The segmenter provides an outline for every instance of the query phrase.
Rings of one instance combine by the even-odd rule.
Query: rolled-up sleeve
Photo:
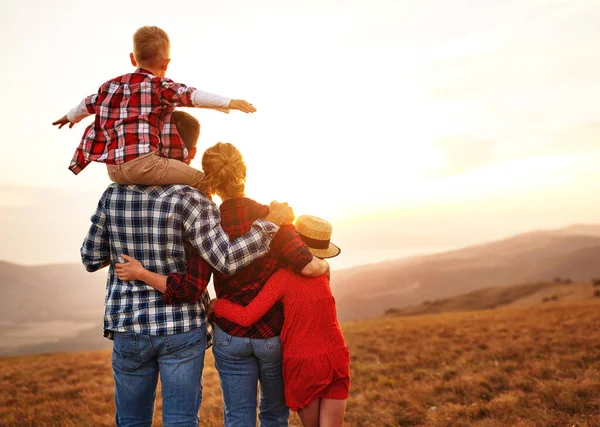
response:
[[[99,202],[96,210],[91,219],[92,223],[87,235],[84,240],[80,251],[82,261],[87,271],[92,272],[99,270],[109,264],[110,260],[110,252],[108,231],[106,225],[105,200],[106,192]]]
[[[229,237],[220,225],[221,219],[219,210],[213,202],[203,203],[197,199],[190,198],[183,204],[184,214],[183,228],[187,240],[203,259],[219,272],[227,275],[231,275],[241,268],[246,266],[256,259],[268,252],[270,244],[279,227],[268,221],[260,219],[253,223],[250,231],[231,243]]]

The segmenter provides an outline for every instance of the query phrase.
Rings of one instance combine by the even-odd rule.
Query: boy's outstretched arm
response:
[[[241,99],[231,99],[215,94],[196,89],[192,94],[192,101],[195,107],[213,109],[227,113],[231,110],[238,110],[247,113],[251,113],[256,112],[256,108],[253,105],[246,101]]]
[[[97,94],[89,96],[85,98],[76,106],[69,111],[66,115],[51,124],[55,126],[58,125],[60,130],[64,125],[69,124],[69,128],[72,128],[75,124],[79,122],[83,119],[91,115],[94,107],[97,99]]]

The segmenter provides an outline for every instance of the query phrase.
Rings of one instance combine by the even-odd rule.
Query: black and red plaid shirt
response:
[[[196,89],[173,81],[165,77],[158,77],[143,69],[138,69],[133,73],[122,75],[103,84],[96,93],[87,97],[85,103],[88,113],[95,114],[95,120],[86,129],[69,167],[76,175],[92,161],[110,164],[120,164],[157,150],[165,157],[181,160],[187,159],[188,153],[170,118],[176,106],[193,107],[192,94]]]
[[[281,268],[290,267],[298,273],[312,260],[313,255],[297,233],[293,225],[283,225],[271,242],[269,253],[230,276],[214,271],[214,283],[217,296],[245,307],[255,298],[273,273]],[[209,281],[212,269],[201,257],[193,256],[188,261],[186,274],[171,274],[167,280],[167,289],[163,296],[167,304],[182,302],[194,302],[200,299]],[[269,207],[248,198],[238,198],[225,201],[221,206],[221,225],[232,241],[249,231],[253,222],[268,215]],[[249,327],[243,327],[223,318],[217,318],[216,323],[224,331],[235,336],[263,339],[279,335],[283,324],[283,311],[281,303],[277,303],[257,322]]]

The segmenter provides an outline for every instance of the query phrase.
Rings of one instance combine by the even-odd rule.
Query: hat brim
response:
[[[328,248],[326,249],[316,249],[308,247],[311,253],[319,258],[332,258],[337,256],[341,253],[341,249],[334,244],[330,242]]]

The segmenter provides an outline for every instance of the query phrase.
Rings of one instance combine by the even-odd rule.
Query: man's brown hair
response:
[[[177,130],[187,149],[190,150],[196,147],[200,132],[200,122],[193,116],[185,111],[175,110],[172,115],[172,120]]]
[[[139,65],[158,66],[162,60],[170,58],[170,39],[166,32],[160,28],[155,26],[143,26],[136,31],[133,36],[133,50],[134,56]]]

